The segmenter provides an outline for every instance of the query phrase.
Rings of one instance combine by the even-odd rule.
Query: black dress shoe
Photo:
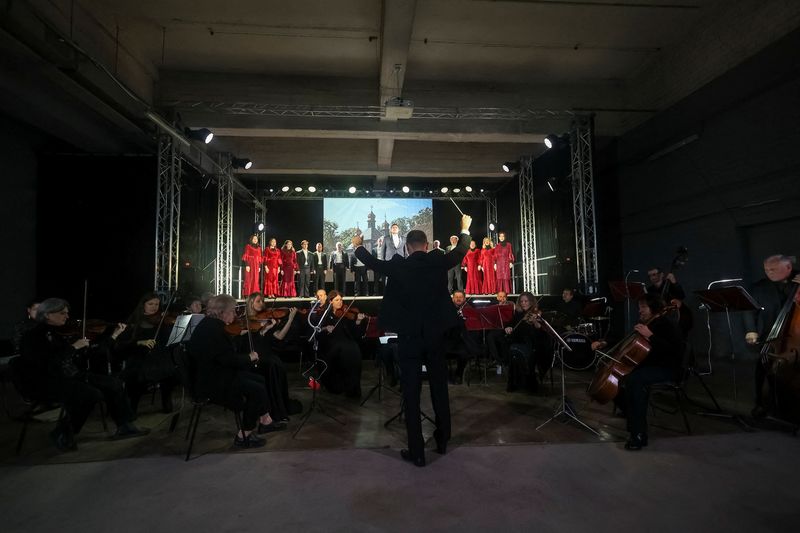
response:
[[[648,445],[648,439],[647,434],[641,433],[636,434],[632,434],[628,440],[625,445],[625,450],[635,451],[640,450]]]
[[[405,449],[401,449],[400,453],[403,460],[411,462],[418,467],[422,467],[426,466],[426,462],[424,456],[413,458],[409,450]]]
[[[441,441],[438,433],[438,429],[434,431],[434,438],[436,445],[435,451],[441,455],[445,455],[447,450],[447,441]]]
[[[284,430],[286,429],[286,425],[279,422],[274,421],[270,424],[266,425],[259,423],[257,431],[258,434],[264,434],[272,432]]]
[[[255,432],[252,432],[242,439],[237,435],[234,440],[234,446],[241,448],[253,448],[262,447],[266,444],[266,440],[262,438],[257,436]]]

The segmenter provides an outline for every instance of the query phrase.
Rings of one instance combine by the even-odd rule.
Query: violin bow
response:
[[[334,330],[338,326],[341,321],[346,315],[357,299],[357,297],[354,297],[350,304],[347,307],[342,314],[342,316],[338,318],[337,322],[334,325]]]

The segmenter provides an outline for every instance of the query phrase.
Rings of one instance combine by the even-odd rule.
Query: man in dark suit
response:
[[[350,268],[354,275],[354,294],[357,296],[369,296],[367,273],[367,267],[355,256],[350,258]]]
[[[385,282],[384,276],[374,271],[373,291],[373,295],[378,295],[382,296]],[[380,236],[371,253],[373,257],[378,260],[383,260],[383,249],[384,237]]]
[[[311,270],[312,255],[308,249],[308,240],[301,240],[301,249],[296,254],[299,273],[298,286],[298,296],[303,297],[308,297],[309,295],[310,276]]]
[[[427,253],[428,243],[424,232],[416,230],[409,232],[405,241],[410,253],[409,257],[396,256],[386,261],[376,260],[362,245],[363,239],[360,235],[353,238],[356,257],[371,269],[389,277],[379,318],[380,327],[398,333],[401,380],[408,438],[408,449],[401,450],[402,457],[418,466],[426,466],[420,416],[420,399],[423,364],[427,369],[436,426],[434,436],[439,454],[445,453],[450,434],[450,414],[445,353],[445,341],[447,332],[457,326],[459,320],[447,290],[447,271],[462,261],[471,239],[469,233],[472,217],[464,215],[461,221],[461,234],[457,248],[447,254]]]
[[[319,242],[316,245],[316,251],[312,254],[311,261],[311,269],[314,275],[313,286],[314,293],[321,289],[325,290],[325,277],[327,273],[328,263],[328,255],[323,252],[323,244]]]
[[[336,250],[330,254],[330,268],[333,272],[334,276],[334,289],[344,295],[346,295],[345,289],[346,285],[346,272],[349,266],[349,254],[344,250],[341,242],[336,242]]]

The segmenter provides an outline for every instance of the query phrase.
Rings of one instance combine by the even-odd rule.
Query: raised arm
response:
[[[388,274],[388,261],[380,260],[373,256],[363,245],[363,236],[359,235],[353,237],[352,242],[353,246],[355,249],[355,257],[359,259],[366,267],[380,274]]]
[[[446,254],[444,256],[448,269],[456,266],[462,264],[471,241],[471,237],[469,233],[469,228],[473,219],[468,215],[462,215],[461,224],[461,231],[458,244],[455,248]]]

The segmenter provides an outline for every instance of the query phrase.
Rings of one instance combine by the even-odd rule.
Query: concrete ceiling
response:
[[[35,124],[90,151],[122,151],[148,145],[147,137],[136,137],[148,107],[188,127],[208,127],[217,133],[212,149],[250,158],[256,163],[241,178],[263,182],[345,181],[355,175],[381,188],[408,178],[435,183],[462,180],[497,185],[509,177],[498,170],[501,162],[541,152],[545,134],[567,132],[574,114],[593,114],[598,137],[616,137],[674,103],[800,25],[800,2],[741,0],[498,1],[480,0],[242,0],[224,3],[214,0],[36,0],[4,4],[0,88],[4,112]],[[411,119],[388,120],[382,106],[393,96],[414,102]]]

